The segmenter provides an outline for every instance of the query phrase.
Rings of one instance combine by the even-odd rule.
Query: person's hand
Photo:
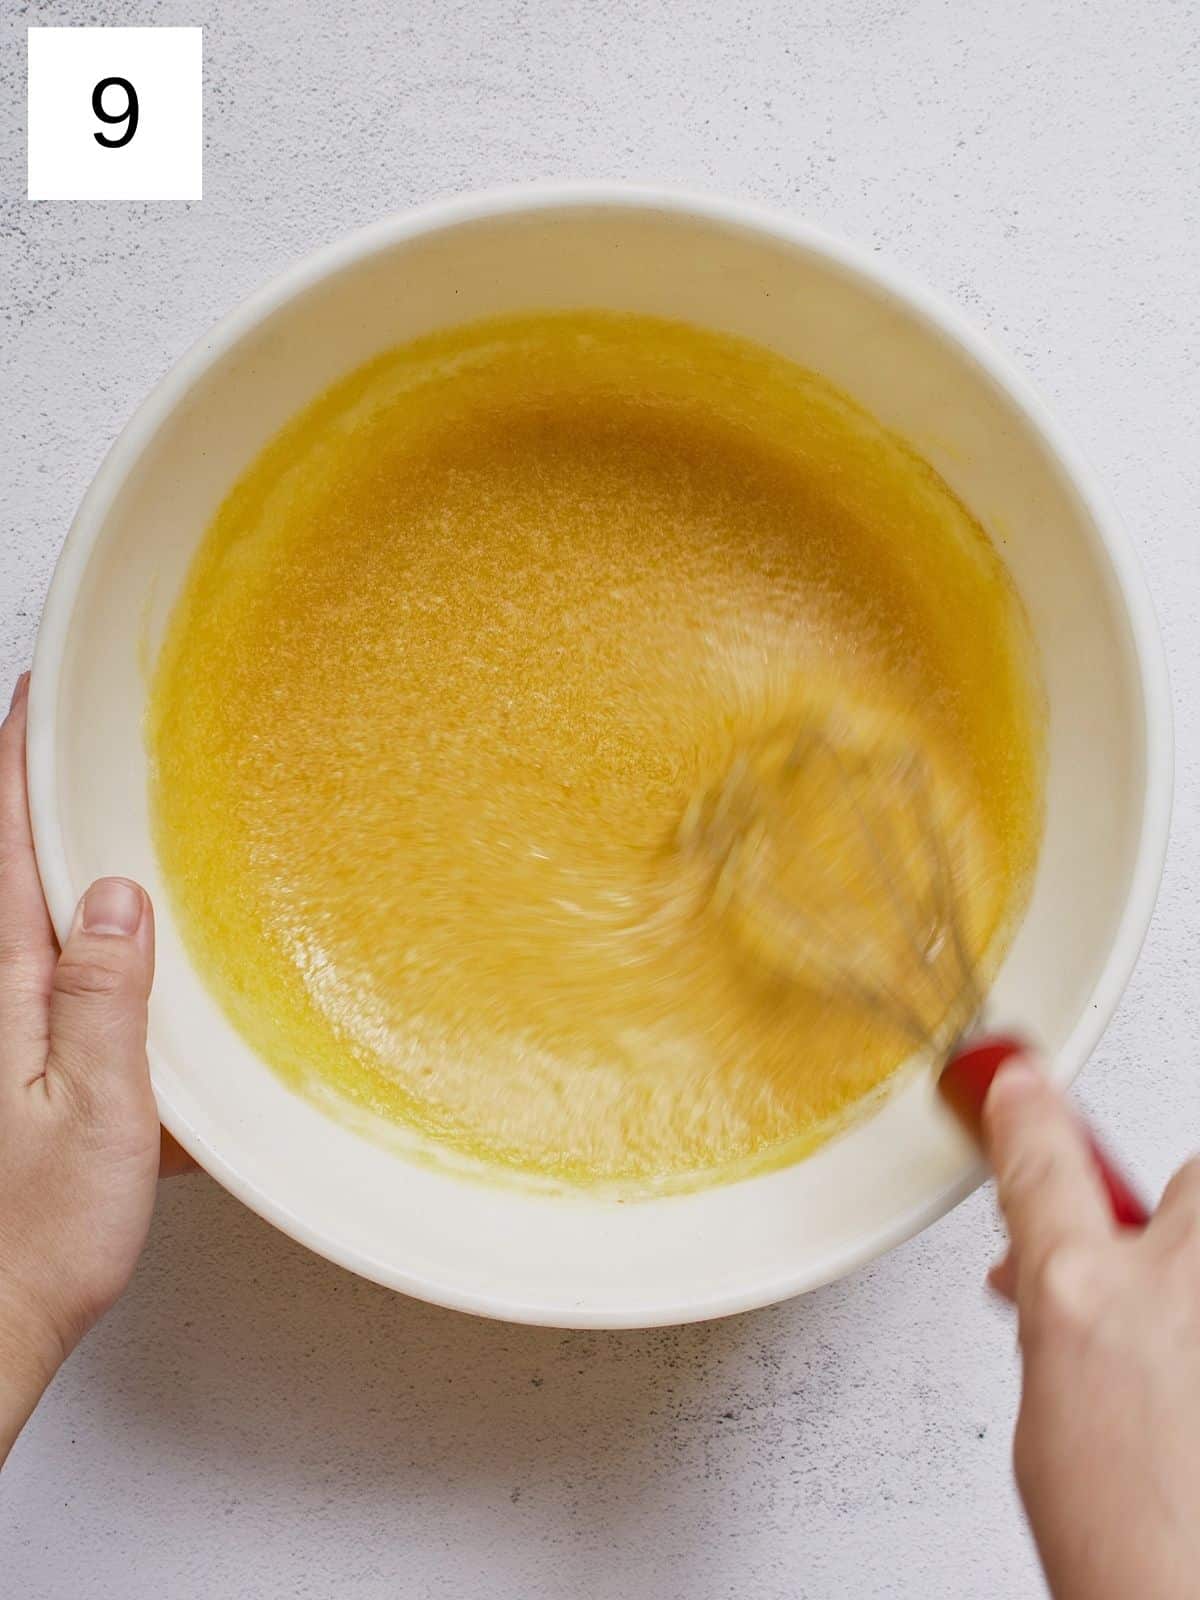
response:
[[[1063,1099],[1029,1063],[1018,1061],[1000,1069],[984,1106],[984,1133],[1011,1242],[1010,1254],[991,1279],[1016,1305],[1025,1378],[1013,1452],[1017,1482],[1053,1593],[1060,1600],[1194,1600],[1200,1593],[1200,1162],[1192,1161],[1173,1178],[1149,1226],[1139,1234],[1117,1230],[1078,1122]]]
[[[144,890],[125,879],[102,879],[86,891],[61,954],[43,899],[32,847],[25,781],[26,674],[19,682],[0,734],[0,1463],[62,1359],[122,1292],[146,1238],[160,1167],[160,1128],[148,1073],[145,1044],[147,1002],[153,971],[153,912]],[[163,1146],[164,1168],[178,1168],[187,1160],[174,1144]]]

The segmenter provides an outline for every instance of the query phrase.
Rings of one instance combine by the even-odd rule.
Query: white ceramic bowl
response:
[[[1050,708],[1047,827],[1031,906],[995,989],[995,1011],[1041,1036],[1062,1082],[1074,1076],[1112,1013],[1149,923],[1168,829],[1171,753],[1169,699],[1156,624],[1135,556],[1096,482],[1023,379],[950,309],[871,256],[786,217],[738,203],[676,193],[591,185],[491,193],[427,207],[368,228],[300,262],[227,317],[170,372],[124,429],[87,493],[58,562],[37,641],[30,706],[29,773],[38,859],[53,918],[61,931],[89,880],[112,871],[140,877],[159,906],[159,963],[149,1039],[162,1120],[198,1161],[243,1201],[298,1240],[365,1276],[432,1301],[494,1316],[567,1326],[645,1325],[706,1318],[776,1301],[833,1279],[926,1226],[964,1196],[982,1175],[976,1157],[941,1111],[925,1078],[913,1078],[852,1130],[793,1168],[697,1194],[630,1203],[523,1193],[415,1163],[341,1126],[289,1091],[229,1026],[184,956],[149,837],[143,723],[146,643],[153,652],[196,546],[225,492],[275,430],[332,381],[384,348],[451,323],[530,308],[604,307],[677,317],[751,338],[827,375],[915,445],[988,526],[1024,597],[1041,653]]]

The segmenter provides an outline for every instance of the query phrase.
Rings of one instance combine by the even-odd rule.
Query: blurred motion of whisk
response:
[[[926,758],[917,748],[841,736],[836,724],[815,720],[773,732],[737,753],[720,784],[691,802],[680,825],[680,847],[704,866],[710,905],[759,962],[902,1033],[915,1049],[946,1052],[981,1009],[981,987],[970,955],[951,851],[936,811]]]
[[[692,799],[679,826],[678,849],[700,871],[706,908],[722,919],[747,955],[782,979],[798,983],[895,1030],[932,1060],[942,1097],[978,1142],[983,1102],[994,1076],[1005,1061],[1030,1049],[1018,1035],[973,1035],[985,999],[968,940],[962,864],[955,854],[927,760],[919,750],[828,719],[814,719],[778,728],[737,753],[720,783]],[[1098,1171],[1119,1225],[1142,1227],[1150,1214],[1110,1157],[1089,1134]]]

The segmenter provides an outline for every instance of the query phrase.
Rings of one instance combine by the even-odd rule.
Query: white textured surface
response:
[[[29,658],[40,602],[72,510],[118,427],[164,368],[223,311],[300,252],[392,209],[467,187],[543,176],[663,179],[758,196],[878,247],[945,292],[1019,357],[1101,469],[1149,569],[1174,673],[1179,757],[1175,837],[1158,916],[1137,975],[1081,1090],[1147,1184],[1157,1185],[1200,1138],[1195,1008],[1200,549],[1197,532],[1200,281],[1200,7],[1188,0],[702,0],[371,0],[340,8],[325,0],[63,1],[52,6],[9,4],[0,25],[0,471],[0,668],[12,676]],[[884,1261],[805,1301],[728,1322],[644,1335],[559,1334],[484,1324],[392,1297],[308,1256],[200,1178],[169,1189],[133,1290],[60,1375],[0,1483],[2,1590],[23,1600],[428,1596],[661,1600],[888,1595],[982,1600],[1039,1593],[1039,1579],[1007,1474],[1016,1377],[1011,1328],[979,1288],[999,1236],[985,1195]],[[200,204],[29,204],[24,198],[24,27],[32,23],[205,23],[207,196]]]

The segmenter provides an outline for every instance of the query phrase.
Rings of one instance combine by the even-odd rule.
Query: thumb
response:
[[[46,1070],[49,1088],[62,1088],[91,1111],[99,1109],[126,1088],[148,1086],[145,1048],[148,998],[153,974],[153,914],[148,896],[140,886],[124,878],[105,878],[94,882],[81,900],[54,973],[50,1009],[50,1039]]]
[[[1036,1269],[1053,1250],[1067,1241],[1110,1234],[1114,1225],[1085,1135],[1065,1100],[1026,1057],[1008,1063],[998,1071],[984,1105],[983,1129],[986,1152],[995,1171],[999,1201],[1021,1269]]]

